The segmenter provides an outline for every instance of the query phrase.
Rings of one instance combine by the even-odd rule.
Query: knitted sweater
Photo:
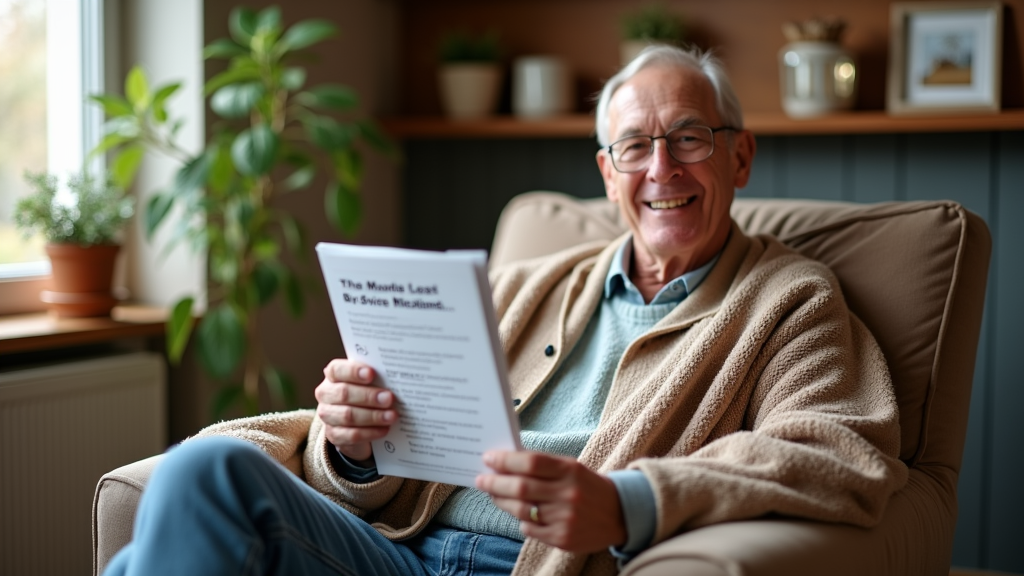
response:
[[[580,462],[599,472],[628,468],[641,470],[652,484],[659,513],[654,545],[678,532],[720,522],[777,514],[870,527],[880,520],[890,496],[907,481],[907,468],[898,460],[899,434],[897,406],[884,358],[865,326],[848,311],[838,283],[826,266],[795,254],[772,237],[745,237],[736,224],[718,263],[698,289],[651,330],[629,346],[619,362],[600,423],[580,455]],[[603,280],[619,241],[607,245],[587,244],[544,258],[512,264],[492,274],[493,297],[499,321],[499,335],[509,361],[512,392],[522,410],[539,393],[581,335],[600,300]],[[219,423],[202,434],[228,434],[256,441],[320,492],[370,522],[385,538],[404,539],[423,529],[455,487],[388,476],[362,485],[340,479],[330,464],[322,424],[311,410]],[[527,538],[516,565],[514,575],[615,574],[617,565],[609,552],[575,555]],[[553,357],[543,354],[549,344],[556,348]]]

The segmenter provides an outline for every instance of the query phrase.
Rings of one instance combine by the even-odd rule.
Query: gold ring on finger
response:
[[[539,509],[537,505],[532,505],[529,511],[529,515],[530,521],[536,524],[541,524],[540,516],[539,513]]]

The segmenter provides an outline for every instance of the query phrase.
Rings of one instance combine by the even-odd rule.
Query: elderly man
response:
[[[609,199],[617,203],[631,233],[606,246],[589,245],[497,270],[491,275],[494,299],[526,451],[486,453],[485,462],[494,472],[477,478],[477,490],[376,475],[369,441],[383,436],[397,419],[392,393],[378,386],[371,368],[344,359],[331,362],[317,391],[318,410],[225,423],[206,430],[200,436],[234,435],[257,443],[304,482],[247,444],[225,439],[195,439],[172,451],[156,473],[141,503],[134,541],[111,562],[110,574],[199,573],[410,574],[611,574],[631,556],[680,532],[718,522],[776,514],[869,526],[878,521],[890,495],[907,480],[900,460],[897,410],[885,362],[869,332],[847,309],[837,281],[824,266],[795,255],[770,237],[747,238],[729,218],[735,188],[746,185],[755,151],[754,137],[743,129],[738,103],[717,61],[709,55],[663,47],[649,49],[606,84],[597,108],[598,162]]]

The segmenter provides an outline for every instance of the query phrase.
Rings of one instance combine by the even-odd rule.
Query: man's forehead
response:
[[[644,130],[641,125],[656,122],[661,124],[674,125],[698,122],[710,122],[712,117],[717,117],[714,94],[710,82],[702,72],[688,67],[674,66],[654,66],[641,70],[616,90],[610,102],[609,115],[613,130],[621,135]]]

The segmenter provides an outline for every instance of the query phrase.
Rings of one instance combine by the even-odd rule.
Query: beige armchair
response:
[[[850,306],[874,333],[887,359],[896,387],[902,430],[901,458],[910,466],[910,481],[891,501],[880,525],[870,529],[808,521],[776,518],[727,523],[683,533],[642,553],[626,567],[625,576],[679,575],[783,576],[816,575],[948,575],[957,510],[956,488],[966,430],[969,400],[992,240],[982,219],[951,202],[915,202],[866,205],[813,201],[737,199],[733,205],[732,216],[747,233],[776,235],[797,251],[828,264],[838,276]],[[616,238],[625,228],[615,206],[603,200],[580,200],[554,193],[534,192],[512,199],[500,218],[491,255],[492,264],[545,254],[588,240]],[[135,506],[155,462],[158,456],[114,470],[99,481],[94,502],[94,567],[97,573],[130,538]]]

